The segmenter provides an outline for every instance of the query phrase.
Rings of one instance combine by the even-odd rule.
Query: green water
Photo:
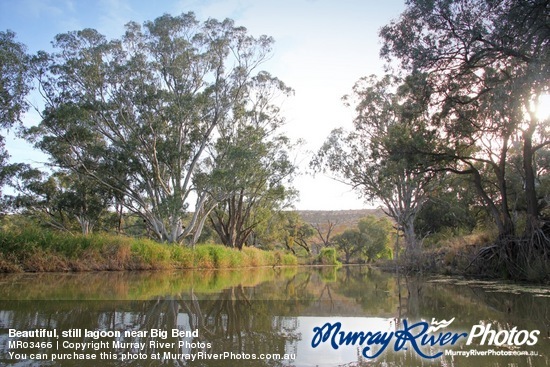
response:
[[[0,276],[0,366],[387,366],[550,366],[550,288],[491,281],[474,281],[455,278],[400,277],[366,267],[320,268],[268,268],[219,271],[78,273],[74,274],[13,274]],[[357,336],[369,334],[362,342],[349,340],[348,345],[314,330],[323,330],[341,323],[341,331]],[[452,323],[443,328],[426,332],[433,337],[416,351],[413,344],[421,345],[422,327],[435,326],[434,322],[453,319]],[[467,345],[468,339],[474,332],[480,334]],[[488,345],[491,333],[495,334],[492,345]],[[483,332],[488,333],[482,346]],[[377,358],[366,358],[378,353]]]

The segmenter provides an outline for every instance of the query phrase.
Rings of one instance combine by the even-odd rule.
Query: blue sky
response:
[[[382,73],[383,63],[379,57],[380,41],[377,34],[380,27],[397,18],[404,8],[404,0],[209,0],[205,1],[193,0],[99,0],[95,1],[73,0],[0,0],[0,30],[10,29],[16,33],[18,41],[27,45],[29,53],[49,49],[55,34],[86,28],[94,28],[109,38],[120,37],[128,21],[145,22],[166,13],[175,14],[192,11],[202,20],[232,18],[238,25],[245,26],[252,35],[266,34],[275,38],[274,56],[262,66],[295,90],[295,95],[283,104],[282,109],[287,121],[286,132],[292,138],[305,140],[306,144],[294,155],[301,166],[306,167],[312,152],[317,150],[331,130],[341,126],[350,127],[354,112],[342,105],[341,97],[350,92],[354,83],[362,76]],[[323,175],[303,175],[295,179],[295,185],[300,191],[300,201],[295,205],[299,209],[319,210],[324,209],[339,210],[369,207],[350,188]],[[23,142],[10,135],[7,139],[7,146],[13,161],[41,164],[46,159]],[[25,120],[27,125],[38,124],[38,115],[30,112]],[[30,95],[31,102],[38,103],[39,97]]]

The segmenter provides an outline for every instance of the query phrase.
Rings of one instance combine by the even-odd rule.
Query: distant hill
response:
[[[339,227],[346,227],[355,226],[359,221],[361,219],[369,215],[373,215],[379,217],[386,216],[381,209],[363,209],[361,210],[339,210],[335,211],[309,210],[298,210],[296,211],[306,223],[313,225],[326,223],[329,221],[335,224]]]

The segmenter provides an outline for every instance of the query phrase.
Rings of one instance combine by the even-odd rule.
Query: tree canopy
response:
[[[207,205],[218,205],[218,200],[210,200],[210,192],[195,181],[197,172],[204,172],[207,153],[231,124],[245,114],[270,114],[269,110],[261,110],[246,100],[266,84],[260,81],[273,80],[265,74],[259,74],[257,69],[269,55],[273,40],[266,36],[255,37],[248,35],[245,28],[236,26],[232,20],[219,21],[212,19],[200,23],[192,12],[178,16],[164,15],[141,26],[134,22],[128,23],[123,38],[108,40],[95,30],[89,29],[57,35],[54,44],[56,51],[50,54],[41,53],[37,59],[40,88],[47,102],[40,125],[29,132],[38,147],[49,154],[56,166],[82,174],[119,195],[126,209],[139,215],[160,241],[180,242],[187,237],[195,238],[202,225],[204,216],[213,209]],[[195,202],[194,207],[188,207],[192,198]]]
[[[29,107],[26,97],[31,88],[32,70],[30,63],[30,58],[27,53],[24,45],[16,41],[14,32],[9,30],[5,31],[0,31],[0,127],[8,128],[19,122],[23,114]]]
[[[549,168],[537,166],[550,143],[548,118],[536,113],[536,105],[542,97],[550,93],[550,36],[548,0],[511,0],[495,1],[473,0],[410,0],[399,19],[384,27],[380,33],[384,43],[380,54],[390,62],[395,62],[406,73],[426,75],[426,83],[431,89],[428,108],[431,112],[430,127],[436,134],[438,143],[432,151],[424,151],[428,169],[469,175],[482,202],[492,216],[499,233],[496,245],[483,253],[482,259],[498,259],[512,276],[523,276],[548,259],[548,220],[541,213],[548,204],[545,199],[542,183]],[[511,192],[515,174],[519,174],[523,184],[520,192]],[[518,236],[517,228],[519,216],[526,218],[523,233]],[[521,200],[524,205],[516,205]]]
[[[529,230],[539,227],[539,207],[536,189],[535,153],[550,144],[548,125],[534,113],[533,106],[542,94],[549,94],[550,55],[548,51],[550,36],[548,2],[544,0],[517,0],[495,1],[471,0],[450,1],[446,0],[412,0],[399,19],[383,28],[380,33],[384,43],[381,54],[389,60],[397,60],[405,71],[426,73],[429,85],[433,88],[432,108],[437,111],[433,120],[441,134],[441,141],[448,142],[446,155],[455,159],[463,167],[454,167],[456,171],[472,173],[477,181],[481,181],[474,161],[489,164],[497,176],[500,197],[496,205],[479,183],[478,190],[494,214],[503,235],[513,234],[506,199],[505,166],[508,151],[515,142],[522,145],[522,167],[525,180],[525,196]]]
[[[9,30],[5,31],[0,31],[0,128],[9,129],[15,126],[20,126],[23,114],[28,110],[29,104],[26,99],[27,96],[32,87],[32,72],[31,57],[27,54],[25,46],[15,40],[15,33]],[[5,147],[4,137],[2,133],[0,136],[0,196],[2,193],[3,186],[10,182],[13,177],[21,170],[22,166],[18,164],[9,164],[9,154]],[[0,205],[0,211],[6,210],[4,201]]]
[[[416,250],[418,245],[414,227],[415,217],[428,197],[435,176],[430,172],[421,169],[422,163],[416,152],[420,150],[429,150],[433,144],[433,133],[427,128],[425,112],[413,102],[415,98],[422,99],[423,90],[419,88],[413,91],[409,84],[418,79],[401,80],[388,75],[382,78],[373,76],[361,79],[355,86],[353,96],[346,97],[347,102],[356,104],[357,116],[354,121],[354,129],[351,133],[340,129],[334,130],[321,148],[312,162],[312,166],[318,170],[330,170],[359,191],[368,200],[379,200],[383,203],[386,213],[394,220],[405,237],[409,250]]]
[[[359,221],[356,228],[351,228],[346,230],[342,233],[335,236],[333,240],[337,249],[344,253],[344,260],[347,264],[354,257],[370,262],[391,252],[389,248],[390,233],[392,232],[392,224],[390,220],[386,218],[380,218],[370,215]]]

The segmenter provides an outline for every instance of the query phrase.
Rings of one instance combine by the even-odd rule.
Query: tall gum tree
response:
[[[14,32],[8,30],[4,31],[0,31],[0,128],[9,129],[20,124],[22,115],[28,110],[29,104],[26,99],[27,95],[32,87],[32,75],[31,60],[27,52],[25,45],[16,41],[16,36]],[[0,134],[0,197],[2,194],[2,188],[6,184],[22,169],[21,165],[7,163],[10,157],[7,150],[5,149],[4,136]],[[0,203],[0,210],[4,210],[4,202]]]
[[[420,244],[416,236],[414,225],[416,216],[428,197],[436,176],[433,172],[422,169],[422,157],[417,152],[429,150],[432,143],[432,133],[425,127],[425,94],[429,94],[416,79],[412,77],[405,81],[388,75],[380,79],[374,76],[361,79],[355,86],[353,95],[346,98],[348,104],[355,105],[356,111],[353,131],[347,133],[342,129],[337,129],[332,132],[310,164],[318,171],[328,170],[333,172],[344,182],[349,184],[370,200],[376,199],[383,203],[385,212],[395,221],[398,230],[403,234],[409,254],[413,255],[417,253]],[[411,88],[410,83],[416,84],[417,88]]]
[[[251,88],[255,71],[270,54],[273,40],[267,36],[251,37],[244,28],[235,26],[232,20],[199,22],[191,12],[178,16],[164,15],[141,26],[134,22],[126,24],[126,32],[121,39],[108,40],[92,28],[56,36],[54,44],[56,50],[53,54],[40,53],[38,57],[40,89],[47,101],[42,122],[28,133],[40,148],[50,154],[54,164],[86,175],[118,195],[126,209],[139,215],[158,240],[180,244],[185,237],[195,236],[201,227],[202,219],[211,209],[204,206],[208,203],[208,193],[200,190],[194,183],[194,176],[204,162],[205,152],[214,143],[218,128],[231,119]],[[196,198],[194,209],[187,208],[191,198]]]
[[[254,233],[261,224],[267,222],[274,213],[287,207],[295,197],[295,191],[290,187],[296,168],[288,155],[292,147],[290,140],[280,130],[284,123],[284,118],[274,101],[288,96],[293,92],[279,80],[263,71],[253,78],[254,90],[247,92],[247,96],[231,120],[219,128],[220,135],[210,152],[211,169],[201,178],[205,189],[211,193],[210,200],[214,201],[213,209],[209,214],[210,223],[220,238],[221,242],[227,246],[241,249],[245,243],[250,243]]]
[[[537,152],[550,144],[547,123],[533,113],[532,104],[540,96],[549,93],[550,55],[548,49],[550,41],[549,10],[548,0],[505,0],[497,1],[475,0],[410,0],[399,19],[383,28],[381,34],[384,44],[381,53],[388,61],[397,60],[405,70],[426,72],[434,89],[434,108],[439,110],[440,125],[455,142],[468,137],[463,125],[469,119],[470,137],[492,130],[494,135],[500,131],[500,158],[486,162],[495,169],[501,194],[500,208],[492,207],[494,218],[500,218],[499,229],[503,235],[513,234],[514,230],[508,218],[504,161],[512,139],[518,139],[522,145],[522,151],[527,222],[526,231],[528,235],[541,225],[534,164]],[[506,103],[486,103],[499,94]],[[504,118],[497,119],[487,118],[492,113],[501,114]]]
[[[31,83],[32,75],[31,71],[30,58],[26,51],[26,46],[16,41],[16,34],[8,29],[7,31],[0,31],[0,127],[5,128],[9,128],[21,121],[21,116],[29,107],[26,97],[31,88]]]
[[[433,128],[438,134],[438,144],[435,150],[424,152],[426,157],[426,166],[431,169],[451,172],[462,176],[469,177],[478,196],[491,215],[498,229],[500,239],[510,238],[515,235],[515,228],[509,202],[513,197],[510,192],[508,183],[510,150],[516,142],[514,116],[510,116],[507,105],[514,102],[510,100],[510,95],[506,93],[499,93],[498,89],[493,87],[491,93],[486,93],[483,97],[467,103],[459,108],[449,107],[453,112],[446,111],[435,115],[435,123]]]

